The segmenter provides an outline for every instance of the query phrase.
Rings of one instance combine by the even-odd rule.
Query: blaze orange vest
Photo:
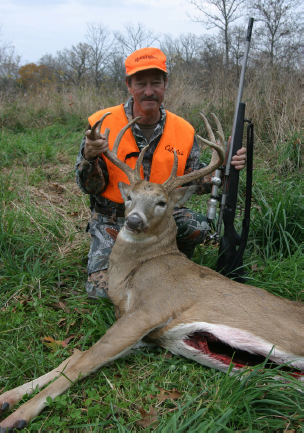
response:
[[[193,145],[194,137],[194,128],[186,121],[170,112],[166,111],[166,120],[164,130],[161,138],[153,154],[150,177],[149,182],[163,184],[169,177],[172,170],[174,159],[174,147],[178,156],[178,164],[177,175],[180,176],[184,174],[186,163]],[[92,127],[106,112],[111,112],[111,115],[107,116],[103,122],[102,127],[103,132],[107,126],[110,130],[109,140],[109,147],[111,151],[116,137],[122,128],[128,123],[123,104],[103,110],[101,110],[89,117],[89,122]],[[110,200],[119,203],[124,203],[118,186],[118,182],[130,183],[126,175],[103,155],[101,155],[106,163],[109,174],[109,183],[105,191],[101,195]],[[125,133],[118,148],[118,158],[134,169],[136,163],[137,157],[131,157],[126,159],[126,156],[134,152],[139,152],[137,144],[130,128]],[[143,170],[141,166],[141,177],[144,178]]]

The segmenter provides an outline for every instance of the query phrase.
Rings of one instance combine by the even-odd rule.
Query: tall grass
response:
[[[284,189],[276,190],[273,188],[267,198],[260,187],[255,186],[254,191],[254,196],[255,206],[253,207],[251,229],[251,235],[256,246],[258,246],[267,259],[272,257],[274,259],[281,256],[290,256],[300,249],[303,245],[304,240],[303,233],[303,219],[304,212],[302,188],[304,184],[301,182],[297,183],[292,182],[286,184]]]

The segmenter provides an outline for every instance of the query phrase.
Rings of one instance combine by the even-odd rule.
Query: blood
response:
[[[231,347],[223,343],[213,335],[209,333],[205,332],[197,332],[185,338],[184,342],[190,346],[196,349],[201,351],[205,354],[209,355],[210,357],[219,361],[226,365],[230,364],[234,353],[230,354],[226,353],[231,351]],[[244,367],[246,364],[234,359],[233,360],[235,367],[240,368]],[[221,351],[220,346],[223,346]],[[212,351],[210,347],[214,348]]]
[[[184,342],[191,347],[196,349],[227,366],[232,362],[235,368],[242,368],[248,366],[254,366],[265,362],[265,357],[261,355],[252,354],[246,351],[234,348],[220,340],[212,334],[207,332],[196,332],[184,338]],[[285,366],[281,369],[288,371],[294,377],[300,378],[304,373],[292,367]],[[264,367],[271,368],[278,366],[272,360],[268,360]]]

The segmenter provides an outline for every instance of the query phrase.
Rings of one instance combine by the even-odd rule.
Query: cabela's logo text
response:
[[[170,153],[174,153],[174,148],[169,145],[168,144],[165,148],[165,150],[169,151]],[[178,151],[180,150],[176,149],[175,148],[177,155],[179,155],[183,156],[183,151]]]

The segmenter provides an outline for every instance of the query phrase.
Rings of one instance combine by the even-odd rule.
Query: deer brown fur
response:
[[[68,389],[72,383],[84,378],[101,367],[126,354],[140,341],[154,342],[178,355],[182,355],[208,366],[227,372],[232,357],[210,351],[208,339],[226,344],[236,351],[265,356],[279,364],[289,362],[291,366],[304,371],[303,305],[273,295],[264,290],[232,281],[207,268],[195,264],[178,251],[176,243],[176,226],[172,213],[175,206],[182,206],[193,192],[194,187],[176,187],[190,181],[188,174],[184,180],[175,176],[177,161],[176,155],[172,175],[164,185],[153,184],[139,179],[140,156],[136,175],[127,170],[131,185],[120,183],[120,189],[126,205],[125,224],[118,236],[111,255],[109,269],[109,296],[116,309],[117,321],[95,345],[83,353],[77,352],[51,372],[32,382],[0,395],[0,406],[4,411],[15,406],[26,392],[31,393],[36,386],[40,388],[56,377],[57,379],[1,422],[0,432],[23,427],[44,409],[47,396],[54,398]],[[223,138],[220,130],[220,148],[215,142],[214,137],[210,137],[219,155],[216,162],[209,165],[210,173],[223,162]],[[245,365],[240,359],[234,360],[233,372]],[[115,161],[115,152],[108,151],[105,155]],[[204,175],[209,171],[204,169],[198,175]],[[93,135],[99,133],[93,128]]]

